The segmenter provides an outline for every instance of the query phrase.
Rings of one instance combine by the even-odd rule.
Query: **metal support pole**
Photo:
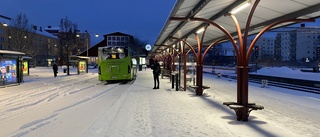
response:
[[[178,74],[176,72],[175,76],[176,74],[175,78],[176,84],[176,90],[177,92],[179,88],[178,84],[179,86],[178,78]]]
[[[174,87],[174,74],[171,74],[171,78],[172,86],[172,90]]]
[[[68,45],[66,45],[67,51],[67,75],[70,75],[69,68],[69,52]]]

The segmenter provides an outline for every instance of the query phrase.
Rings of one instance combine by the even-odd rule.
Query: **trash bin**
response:
[[[67,71],[64,67],[63,72],[63,73],[67,73],[65,72]]]
[[[139,65],[139,71],[142,71],[142,65]]]

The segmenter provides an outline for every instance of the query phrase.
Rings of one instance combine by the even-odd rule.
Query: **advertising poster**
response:
[[[28,67],[28,61],[23,61],[23,63],[22,70],[24,75],[28,75],[29,74],[28,71],[29,70]]]
[[[15,59],[4,59],[0,61],[0,72],[1,78],[2,80],[10,83],[11,82],[17,82],[17,68],[16,64],[17,64]]]
[[[79,65],[78,68],[80,73],[85,73],[86,71],[86,61],[79,61]]]

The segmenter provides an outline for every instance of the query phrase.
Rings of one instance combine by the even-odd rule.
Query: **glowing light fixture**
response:
[[[195,32],[198,33],[196,34],[203,32],[205,29],[203,27],[201,28]]]
[[[238,12],[242,10],[250,5],[251,5],[251,1],[249,0],[248,0],[244,2],[243,3],[236,7],[232,10],[231,11],[230,13],[232,14],[236,14]]]
[[[3,22],[3,26],[6,27],[9,25],[5,23],[4,24]]]

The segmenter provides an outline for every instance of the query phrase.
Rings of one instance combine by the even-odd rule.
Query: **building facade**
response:
[[[29,62],[34,65],[37,66],[50,66],[51,64],[56,58],[57,49],[56,49],[58,42],[58,41],[57,37],[48,33],[43,30],[42,31],[42,27],[32,26],[33,31],[29,33],[34,33],[32,43],[33,49],[36,50],[34,55],[29,55],[26,53],[27,56],[31,56],[32,58],[33,59]],[[12,45],[14,41],[11,36],[12,34],[12,29],[10,25],[4,25],[6,24],[0,22],[0,49],[3,50],[8,50],[12,51],[13,50]]]
[[[274,38],[266,37],[260,37],[259,39],[254,46],[254,47],[251,53],[251,57],[250,60],[267,60],[274,59],[275,53],[275,40]],[[254,38],[250,38],[248,41],[247,46],[248,46],[252,43],[253,39]],[[257,53],[257,58],[256,56]]]
[[[8,27],[7,24],[6,24],[2,22],[0,22],[0,50],[5,50],[9,48],[8,46],[9,44]]]
[[[315,60],[317,59],[316,50],[316,49],[320,42],[320,30],[319,28],[311,27],[307,27],[303,26],[294,28],[290,30],[282,32],[278,32],[276,36],[276,48],[275,52],[277,57],[281,57],[281,61],[302,62]]]
[[[112,46],[127,46],[131,47],[134,41],[134,37],[130,35],[124,33],[118,32],[114,32],[116,33],[112,33],[104,35],[104,39],[95,45],[94,45],[88,49],[88,53],[86,50],[77,56],[88,56],[89,58],[89,64],[93,64],[93,65],[98,63],[97,56],[98,58],[98,49],[99,47]]]

